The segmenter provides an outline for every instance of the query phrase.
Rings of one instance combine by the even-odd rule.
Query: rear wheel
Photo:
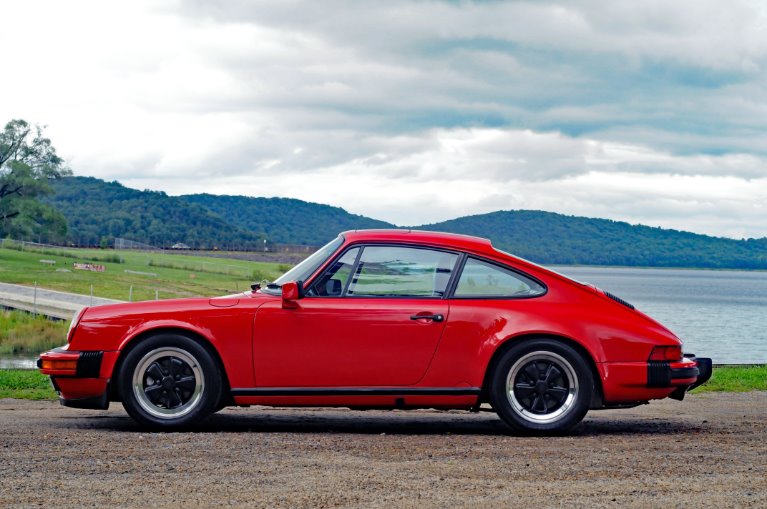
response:
[[[594,390],[593,376],[589,366],[581,354],[569,345],[550,339],[539,339],[522,342],[513,346],[499,359],[491,376],[490,399],[495,410],[508,425],[517,430],[533,432],[564,432],[578,424],[587,413]]]
[[[122,365],[117,381],[123,405],[130,416],[142,424],[157,428],[171,428],[191,425],[213,412],[221,398],[222,378],[219,369],[205,347],[186,336],[175,334],[160,334],[144,340],[128,353]]]

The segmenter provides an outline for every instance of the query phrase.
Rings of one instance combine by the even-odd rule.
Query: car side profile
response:
[[[306,406],[401,409],[422,408],[479,410],[486,403],[513,429],[529,432],[563,432],[577,425],[590,409],[628,407],[667,397],[682,400],[687,391],[707,381],[711,374],[711,359],[682,354],[682,342],[671,331],[614,295],[496,249],[485,239],[453,234],[404,230],[346,231],[272,283],[247,292],[220,297],[115,304],[85,308],[73,319],[65,346],[43,353],[37,364],[49,376],[65,407],[106,409],[111,401],[120,401],[130,416],[143,425],[159,429],[189,426],[227,405]]]

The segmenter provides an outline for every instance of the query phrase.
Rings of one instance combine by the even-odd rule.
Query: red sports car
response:
[[[136,421],[156,429],[190,425],[227,405],[340,406],[356,409],[425,407],[476,411],[487,402],[510,427],[522,431],[547,432],[568,430],[581,421],[589,409],[628,407],[667,397],[681,400],[687,391],[707,381],[711,374],[711,359],[682,354],[682,342],[673,333],[620,298],[494,248],[488,240],[453,234],[403,230],[347,231],[270,284],[245,293],[219,297],[128,303],[85,308],[72,322],[65,347],[43,353],[37,365],[50,377],[65,407],[106,409],[111,401],[119,401]]]

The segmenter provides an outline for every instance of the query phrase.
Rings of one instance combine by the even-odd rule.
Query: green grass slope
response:
[[[36,281],[39,287],[88,295],[92,285],[95,296],[129,301],[132,289],[132,300],[152,300],[157,295],[160,299],[200,296],[215,296],[247,290],[252,282],[265,279],[273,280],[289,267],[280,264],[176,254],[165,254],[158,252],[52,248],[42,249],[26,247],[24,251],[19,251],[17,245],[3,240],[0,249],[0,282],[32,286]],[[73,269],[73,262],[90,262],[104,265],[106,270],[102,272],[93,272]]]

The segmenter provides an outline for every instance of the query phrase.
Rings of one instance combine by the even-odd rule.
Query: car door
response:
[[[391,245],[368,245],[349,248],[319,277],[307,288],[307,294],[294,309],[283,309],[280,301],[270,302],[260,307],[256,316],[254,336],[254,366],[257,387],[320,387],[403,386],[416,384],[424,375],[436,350],[449,315],[448,301],[444,297],[458,258],[456,253],[413,246]]]

